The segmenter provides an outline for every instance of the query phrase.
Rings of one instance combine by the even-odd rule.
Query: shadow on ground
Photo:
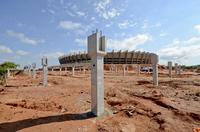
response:
[[[29,119],[21,120],[13,122],[9,122],[3,123],[0,124],[0,132],[13,132],[24,129],[25,128],[26,128],[38,125],[51,123],[56,122],[60,122],[74,120],[82,120],[92,118],[95,116],[90,112],[86,112],[88,113],[72,114],[67,114],[52,116],[36,118],[37,119]]]

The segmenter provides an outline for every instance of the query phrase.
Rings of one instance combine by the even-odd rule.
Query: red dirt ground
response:
[[[125,77],[122,72],[117,73],[111,72],[105,72],[105,95],[106,115],[96,118],[89,115],[91,101],[90,98],[90,74],[88,73],[84,74],[77,71],[76,76],[72,77],[69,72],[64,72],[60,73],[55,71],[53,72],[49,72],[49,83],[48,87],[42,87],[42,75],[39,71],[37,74],[37,78],[33,79],[27,75],[19,75],[9,78],[6,86],[0,86],[0,132],[10,132],[14,131],[33,132],[89,132],[93,132],[97,131],[104,132],[158,132],[162,131],[171,132],[192,132],[194,128],[200,128],[200,76],[196,75],[192,73],[179,76],[175,76],[171,79],[163,72],[159,76],[159,86],[155,88],[152,84],[152,79],[150,74],[144,74],[138,75],[130,71]]]

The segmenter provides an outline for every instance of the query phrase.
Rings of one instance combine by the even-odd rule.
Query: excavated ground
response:
[[[62,73],[54,71],[49,73],[49,83],[48,87],[43,87],[41,82],[42,80],[42,74],[38,72],[36,79],[32,79],[27,75],[19,75],[9,78],[6,86],[0,86],[0,132],[10,132],[14,131],[33,132],[55,132],[59,131],[68,132],[93,132],[97,131],[104,132],[157,132],[163,131],[170,132],[191,132],[197,130],[200,126],[200,76],[190,74],[173,77],[171,80],[163,71],[160,75],[158,88],[152,85],[152,79],[150,74],[142,74],[138,76],[137,74],[129,72],[125,77],[123,73],[105,72],[105,102],[107,115],[96,118],[88,114],[91,102],[90,97],[90,73],[85,74],[77,71],[76,76],[72,77],[69,72],[62,72]]]

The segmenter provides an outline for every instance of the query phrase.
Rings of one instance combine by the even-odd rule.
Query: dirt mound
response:
[[[151,84],[151,82],[146,80],[141,80],[137,81],[138,85]]]
[[[64,112],[68,110],[62,106],[57,104],[54,102],[41,101],[39,102],[29,100],[19,99],[15,99],[13,100],[9,100],[6,102],[4,103],[7,105],[15,107],[19,107],[23,108],[36,110],[41,111],[49,111],[60,112]]]
[[[111,118],[108,118],[98,123],[97,128],[99,132],[135,132],[136,130],[135,125],[130,119],[121,117],[115,118],[109,117]]]
[[[58,78],[52,77],[50,78],[49,79],[49,83],[55,85],[63,84],[64,82],[65,81],[61,78]]]

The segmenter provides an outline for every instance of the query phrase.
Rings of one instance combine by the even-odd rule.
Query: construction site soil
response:
[[[124,77],[122,72],[118,72],[118,73],[105,71],[105,95],[104,99],[105,103],[105,114],[100,117],[95,117],[90,114],[91,98],[90,94],[91,90],[90,74],[88,71],[84,73],[80,71],[76,71],[73,77],[70,72],[62,71],[61,73],[58,71],[49,72],[49,82],[47,87],[42,86],[42,73],[38,72],[35,80],[25,74],[21,74],[8,78],[6,86],[0,86],[0,132],[12,132],[16,131],[25,132],[93,132],[97,131],[102,132],[160,132],[164,131],[169,132],[198,132],[200,127],[200,77],[198,74],[190,73],[185,73],[181,75],[170,78],[167,75],[167,71],[160,72],[159,77],[159,86],[153,86],[151,74],[144,73],[139,75],[130,71]]]

